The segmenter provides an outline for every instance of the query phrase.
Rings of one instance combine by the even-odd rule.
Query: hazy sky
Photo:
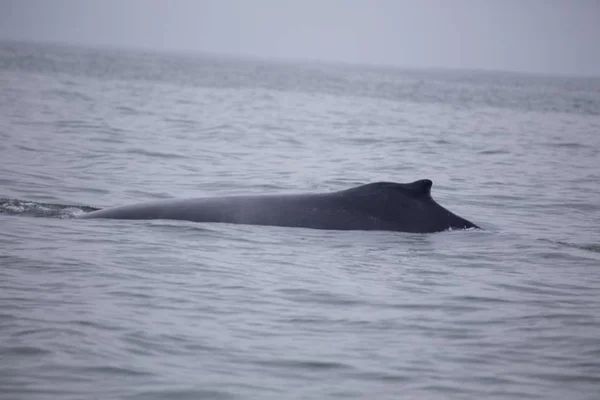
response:
[[[419,67],[477,68],[551,73],[600,75],[600,0],[260,0],[0,0],[0,38],[6,39],[55,41],[85,44],[241,54],[283,58],[312,59]]]

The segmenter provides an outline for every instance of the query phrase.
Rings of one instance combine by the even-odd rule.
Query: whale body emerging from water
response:
[[[377,182],[329,193],[256,195],[163,200],[108,208],[81,215],[80,218],[136,219],[140,220],[159,219],[184,220],[198,222],[214,222],[257,225],[263,225],[335,230],[374,230],[419,233],[429,233],[459,229],[478,228],[475,224],[454,214],[437,203],[431,196],[432,180],[424,179],[409,183]]]

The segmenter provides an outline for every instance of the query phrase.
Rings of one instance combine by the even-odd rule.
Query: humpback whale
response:
[[[80,215],[79,218],[136,219],[140,220],[159,219],[183,220],[187,221],[294,227],[335,230],[374,230],[419,233],[429,233],[459,229],[478,228],[475,224],[454,214],[436,202],[431,195],[432,180],[423,179],[410,183],[377,182],[328,193],[284,194],[253,195],[160,200],[103,209]]]

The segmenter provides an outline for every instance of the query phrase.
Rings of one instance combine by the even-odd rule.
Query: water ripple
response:
[[[11,398],[215,398],[228,399],[335,398],[467,398],[596,399],[600,372],[600,306],[598,173],[600,96],[598,79],[541,77],[496,72],[422,71],[241,60],[204,56],[190,57],[0,42],[0,188],[0,393]],[[344,232],[167,221],[99,221],[72,219],[75,213],[151,199],[251,193],[333,191],[372,181],[410,181],[422,178],[434,180],[433,197],[451,210],[485,224],[486,231],[420,235],[379,232]]]

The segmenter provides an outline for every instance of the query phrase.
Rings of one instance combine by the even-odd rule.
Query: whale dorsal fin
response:
[[[355,193],[353,194],[361,193],[370,196],[377,192],[382,191],[396,190],[407,195],[415,197],[422,197],[424,198],[431,197],[431,193],[432,181],[428,179],[423,179],[409,183],[399,183],[383,181],[366,184],[357,187],[344,190],[339,193]]]
[[[433,183],[431,180],[427,179],[422,179],[405,185],[406,188],[412,191],[417,195],[431,196],[431,190]]]

